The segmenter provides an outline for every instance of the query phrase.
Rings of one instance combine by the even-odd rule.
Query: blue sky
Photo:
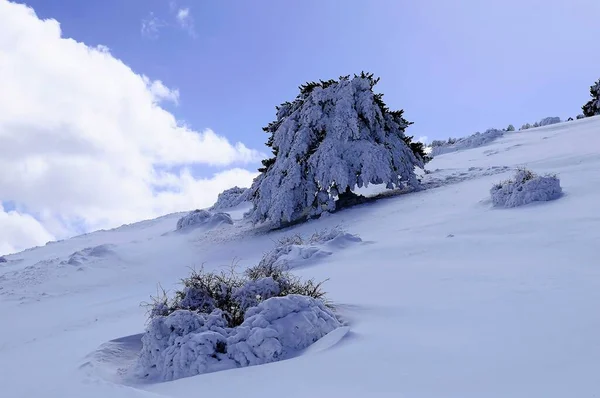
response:
[[[416,122],[409,131],[416,136],[426,135],[431,139],[464,135],[491,127],[504,127],[510,123],[518,125],[548,116],[574,117],[587,99],[587,88],[600,74],[596,66],[600,56],[591,50],[596,46],[599,30],[596,18],[600,13],[600,2],[595,0],[551,1],[519,0],[490,1],[314,0],[292,1],[261,0],[255,1],[180,1],[175,4],[176,9],[188,8],[194,21],[195,38],[176,27],[172,4],[167,0],[117,0],[95,1],[65,0],[34,0],[28,2],[41,17],[59,19],[65,36],[93,45],[103,44],[134,70],[180,90],[180,105],[169,110],[198,129],[208,127],[234,141],[239,140],[256,149],[266,140],[260,129],[274,118],[274,105],[294,98],[298,85],[308,80],[325,79],[364,70],[371,71],[382,78],[379,88],[391,108],[404,108],[408,119]],[[141,21],[151,14],[171,26],[161,27],[153,39],[141,35]]]

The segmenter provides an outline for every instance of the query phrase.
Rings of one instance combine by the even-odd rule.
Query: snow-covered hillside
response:
[[[9,256],[0,265],[0,393],[1,397],[120,398],[213,396],[217,397],[266,397],[274,394],[289,397],[591,397],[600,392],[600,260],[600,134],[600,117],[505,134],[494,142],[478,148],[437,156],[428,166],[424,191],[391,197],[343,211],[288,229],[267,234],[243,222],[244,204],[229,212],[234,223],[176,232],[180,213],[115,229],[93,233]],[[123,372],[136,359],[147,316],[140,304],[156,293],[158,284],[171,291],[193,265],[215,270],[238,260],[243,268],[256,264],[280,237],[295,234],[305,235],[338,225],[363,240],[352,245],[327,247],[328,254],[305,262],[293,272],[319,280],[330,278],[324,287],[349,329],[335,330],[294,358],[280,362],[223,371],[161,383],[136,383]],[[565,194],[558,200],[509,209],[493,208],[489,193],[493,184],[510,176],[521,165],[541,174],[556,173]]]

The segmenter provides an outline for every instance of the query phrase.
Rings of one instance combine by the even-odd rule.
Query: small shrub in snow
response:
[[[319,300],[310,297],[298,295],[289,295],[284,297],[272,297],[248,309],[243,323],[237,327],[230,328],[221,310],[217,309],[209,314],[183,310],[178,310],[166,316],[160,316],[152,318],[142,339],[142,349],[135,369],[139,375],[148,379],[164,381],[232,368],[264,364],[288,358],[316,341],[341,325],[332,312]]]
[[[584,105],[582,107],[583,113],[585,117],[589,117],[594,116],[600,114],[600,80],[596,81],[590,88],[590,96],[593,98]]]
[[[577,120],[584,119],[585,117],[586,116],[582,114],[578,114],[576,117]]]
[[[506,131],[510,132],[515,131],[515,127],[511,124],[507,127]]]
[[[7,263],[7,261],[5,257],[4,256],[0,256],[0,263]]]
[[[494,206],[503,207],[515,207],[524,205],[538,201],[547,201],[556,199],[560,197],[562,193],[559,179],[555,176],[539,176],[532,172],[526,169],[519,169],[512,179],[496,184],[492,188],[490,192]]]
[[[538,126],[540,127],[555,124],[561,123],[561,121],[560,117],[547,117],[538,122]]]
[[[520,129],[521,130],[528,130],[526,129],[541,127],[554,124],[561,123],[561,121],[560,117],[547,117],[537,122],[536,122],[532,125],[528,123],[524,124]]]
[[[226,213],[217,213],[213,214],[206,210],[195,210],[180,218],[177,223],[176,229],[179,230],[189,227],[194,226],[204,225],[208,226],[215,227],[221,224],[233,224],[233,221],[230,216]]]
[[[522,130],[526,130],[532,128],[532,125],[528,123],[527,123],[523,125],[522,125],[520,129],[519,128],[520,132]]]
[[[224,191],[219,194],[216,202],[211,208],[211,210],[215,210],[228,209],[235,207],[248,200],[249,188],[244,188],[234,187]]]

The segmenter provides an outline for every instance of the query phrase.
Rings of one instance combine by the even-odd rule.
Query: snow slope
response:
[[[212,396],[217,397],[263,397],[275,394],[290,397],[592,397],[600,393],[600,264],[598,260],[600,237],[600,118],[592,118],[507,134],[487,146],[438,156],[429,164],[425,191],[383,199],[270,235],[241,222],[241,207],[231,213],[235,222],[209,231],[193,230],[186,234],[172,234],[181,213],[76,238],[8,256],[0,266],[0,393],[1,397],[120,398]],[[297,357],[282,362],[224,371],[157,384],[141,384],[126,378],[121,370],[135,359],[146,318],[140,303],[156,292],[157,283],[170,290],[194,266],[203,265],[209,269],[227,265],[236,257],[242,266],[254,265],[284,234],[306,234],[338,224],[364,241],[337,251],[293,272],[318,279],[330,278],[325,287],[350,329],[335,330]],[[557,173],[565,195],[556,201],[510,209],[493,209],[488,193],[493,183],[511,176],[515,166],[526,166],[539,174]]]

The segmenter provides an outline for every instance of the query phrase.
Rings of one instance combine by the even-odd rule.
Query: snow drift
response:
[[[520,169],[516,173],[513,179],[499,183],[493,186],[490,192],[494,206],[503,207],[515,207],[524,205],[538,201],[547,201],[559,198],[562,194],[562,190],[559,179],[555,176],[539,176],[528,170]]]
[[[160,316],[152,319],[142,339],[143,347],[135,370],[138,375],[151,380],[164,381],[222,370],[268,363],[289,358],[300,350],[304,349],[341,325],[332,312],[319,300],[299,295],[271,298],[248,310],[243,323],[238,327],[228,328],[222,312],[218,309],[209,314],[205,314],[184,310],[178,310],[167,316]]]

